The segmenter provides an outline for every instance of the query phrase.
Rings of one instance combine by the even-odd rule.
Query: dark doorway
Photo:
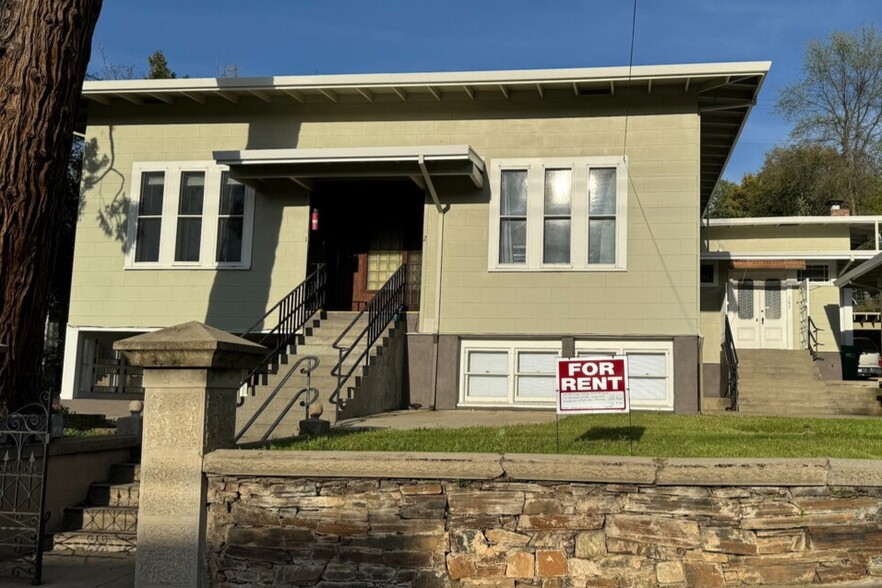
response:
[[[314,231],[310,226],[308,256],[309,268],[318,263],[326,263],[328,268],[328,294],[326,307],[330,310],[361,310],[373,297],[376,292],[403,262],[418,269],[421,264],[423,221],[425,194],[410,179],[397,181],[362,180],[344,181],[325,181],[317,184],[311,195],[311,211],[318,214],[318,228]],[[410,296],[410,310],[418,310],[418,296],[414,307],[414,298]],[[408,279],[412,279],[413,272],[409,271]]]

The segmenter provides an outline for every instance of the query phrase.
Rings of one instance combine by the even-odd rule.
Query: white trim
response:
[[[700,287],[705,288],[711,288],[719,286],[719,277],[720,269],[717,263],[706,261],[701,261],[700,264],[699,281]],[[710,265],[713,269],[713,278],[711,282],[701,282],[701,265]]]
[[[213,155],[218,164],[235,165],[243,164],[294,163],[382,162],[418,161],[421,155],[426,161],[451,161],[468,160],[483,169],[484,161],[469,145],[426,145],[420,146],[365,147],[292,149],[260,149],[233,151],[214,151]]]
[[[627,156],[598,156],[598,157],[497,159],[492,162],[490,173],[491,198],[489,208],[488,257],[488,270],[492,272],[603,271],[623,271],[627,270],[628,186]],[[588,232],[588,176],[592,168],[616,168],[616,260],[614,264],[588,264],[589,237]],[[544,264],[543,259],[544,175],[546,169],[573,169],[572,190],[570,264]],[[501,177],[503,171],[522,170],[527,172],[527,213],[526,262],[522,264],[501,264],[499,260]]]
[[[576,340],[575,345],[575,352],[577,357],[580,352],[590,352],[609,353],[615,355],[631,355],[643,353],[654,354],[661,352],[665,355],[666,374],[665,379],[665,401],[659,402],[635,401],[631,396],[630,405],[632,410],[674,411],[674,393],[675,389],[674,372],[673,341],[621,340]],[[633,381],[633,375],[628,377]]]
[[[876,215],[856,215],[854,216],[802,216],[780,217],[755,217],[739,218],[707,219],[707,227],[743,227],[766,226],[807,225],[874,224],[882,221],[882,216]]]
[[[496,407],[513,406],[537,408],[555,408],[555,395],[550,396],[547,401],[537,400],[525,401],[517,399],[517,361],[519,353],[528,352],[544,352],[555,351],[560,358],[562,351],[562,342],[558,340],[462,340],[460,348],[460,363],[458,407]],[[470,399],[466,396],[468,376],[468,360],[470,352],[506,352],[508,356],[507,387],[507,397],[496,401]]]
[[[172,269],[181,270],[209,270],[230,269],[245,270],[250,269],[252,248],[255,201],[254,189],[246,186],[244,211],[241,260],[237,262],[216,262],[217,230],[222,174],[230,169],[211,160],[210,161],[137,162],[133,164],[130,193],[129,218],[124,266],[126,270]],[[174,260],[175,253],[181,173],[192,171],[205,173],[205,181],[200,248],[200,260],[196,262],[178,262]],[[136,247],[137,223],[141,192],[141,174],[160,171],[165,174],[160,235],[159,260],[154,262],[136,262]]]
[[[194,93],[247,92],[265,90],[287,91],[357,89],[369,90],[378,88],[406,89],[453,86],[460,90],[463,85],[475,88],[520,85],[533,87],[538,83],[545,85],[556,84],[570,86],[574,83],[602,82],[704,78],[708,77],[766,75],[771,67],[771,61],[709,63],[581,68],[413,73],[393,73],[225,78],[195,78],[88,81],[83,84],[83,96],[93,98],[130,93],[146,93],[183,92]]]

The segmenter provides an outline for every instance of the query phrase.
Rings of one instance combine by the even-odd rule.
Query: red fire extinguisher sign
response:
[[[313,208],[311,214],[311,231],[317,231],[319,226],[319,214],[317,209]]]

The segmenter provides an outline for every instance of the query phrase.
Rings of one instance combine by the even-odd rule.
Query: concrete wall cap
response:
[[[660,467],[656,484],[663,485],[752,486],[824,486],[827,482],[828,460],[824,459],[752,458],[698,458],[694,459],[673,458],[659,460]]]
[[[227,475],[240,475],[369,478],[478,479],[493,479],[502,476],[501,456],[497,454],[396,452],[365,452],[254,450],[217,450],[205,456],[203,468],[206,474]]]
[[[515,480],[632,483],[651,484],[655,482],[658,466],[653,458],[635,457],[528,454],[504,454],[502,464],[507,478]]]
[[[882,486],[882,461],[876,460],[850,459],[829,459],[829,466],[828,485],[833,486],[857,486],[878,487]]]
[[[155,367],[200,368],[219,367],[235,369],[253,367],[267,351],[265,347],[218,329],[196,321],[185,323],[124,339],[114,343],[114,349],[123,352],[131,364],[137,367]]]

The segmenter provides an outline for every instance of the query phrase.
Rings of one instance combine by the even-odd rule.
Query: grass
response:
[[[627,455],[661,457],[823,457],[882,459],[882,421],[874,419],[826,419],[730,416],[726,415],[691,416],[634,413],[630,428],[628,415],[571,416],[560,421],[560,453],[588,455]],[[297,450],[400,451],[506,453],[557,453],[556,427],[554,422],[546,424],[452,429],[385,430],[348,431],[335,429],[330,436],[308,439],[294,439],[275,442],[271,449]]]

